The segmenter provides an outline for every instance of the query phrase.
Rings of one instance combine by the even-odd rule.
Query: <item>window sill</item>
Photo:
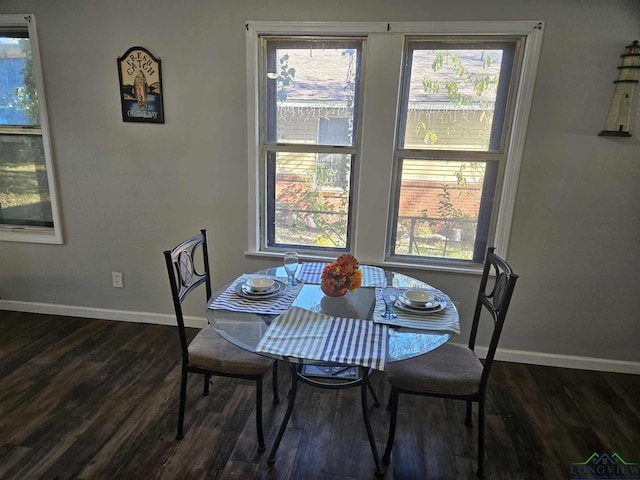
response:
[[[4,226],[0,226],[0,241],[32,243],[55,244],[64,244],[60,232],[53,229],[46,228],[28,227]]]
[[[467,266],[439,264],[420,264],[389,260],[386,261],[368,261],[362,262],[368,265],[373,265],[392,270],[421,271],[427,271],[479,276],[483,273],[483,265],[471,265]],[[339,254],[331,255],[316,255],[298,251],[299,257],[302,261],[331,262],[335,260]],[[281,259],[284,252],[280,252],[270,251],[266,252],[262,251],[245,251],[245,257]]]
[[[306,252],[299,250],[291,249],[297,252],[300,260],[306,261],[325,262],[330,262],[336,259],[339,254],[327,255],[315,254]],[[282,259],[285,251],[245,251],[245,257],[265,258],[269,258]]]

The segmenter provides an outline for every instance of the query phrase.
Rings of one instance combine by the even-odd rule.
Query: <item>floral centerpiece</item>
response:
[[[321,289],[327,296],[336,297],[343,296],[348,292],[360,287],[362,282],[362,271],[360,270],[358,262],[354,256],[349,254],[343,254],[335,261],[324,267],[321,276]]]

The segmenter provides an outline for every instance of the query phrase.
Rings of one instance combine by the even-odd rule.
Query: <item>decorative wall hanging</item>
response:
[[[635,87],[638,82],[638,74],[640,70],[640,46],[636,40],[633,44],[626,47],[627,52],[621,55],[622,59],[621,66],[618,67],[619,71],[618,80],[614,81],[615,86],[614,93],[606,120],[604,130],[599,133],[600,136],[615,136],[630,137],[629,128],[633,103],[633,95]]]
[[[132,47],[126,51],[122,57],[118,57],[118,68],[123,121],[130,122],[164,123],[163,100],[163,95],[161,73],[161,60],[155,57],[147,50],[141,47]]]

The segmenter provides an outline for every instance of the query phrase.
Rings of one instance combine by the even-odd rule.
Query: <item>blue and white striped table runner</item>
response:
[[[293,286],[287,286],[284,292],[275,297],[264,299],[250,299],[242,297],[236,293],[237,285],[243,283],[249,278],[256,275],[244,274],[231,283],[227,289],[223,292],[212,302],[207,307],[216,310],[227,310],[260,314],[277,315],[286,311],[292,304],[298,295],[303,286],[300,282]],[[286,283],[287,278],[278,278]]]
[[[376,287],[376,299],[373,319],[375,323],[408,328],[433,331],[434,332],[448,332],[460,335],[459,316],[456,307],[448,296],[439,290],[433,288],[427,290],[447,301],[446,308],[439,312],[431,313],[418,313],[408,312],[399,308],[393,309],[398,316],[393,319],[382,318],[381,314],[385,309],[381,294],[381,289]],[[407,288],[399,288],[400,293],[407,290]]]
[[[301,281],[308,284],[320,284],[321,282],[322,269],[329,263],[315,262],[304,262],[297,277]],[[386,278],[384,270],[379,267],[364,265],[359,265],[363,273],[362,287],[380,287],[385,285]]]
[[[291,358],[325,362],[333,362],[348,365],[357,365],[383,371],[387,354],[388,330],[387,325],[379,325],[367,320],[334,317],[309,311],[298,307],[294,307],[275,319],[268,328],[256,348],[256,352],[278,355]]]

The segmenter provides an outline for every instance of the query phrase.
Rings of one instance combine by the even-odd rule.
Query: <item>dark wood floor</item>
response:
[[[259,454],[256,448],[253,383],[214,377],[211,396],[202,397],[200,377],[190,377],[184,440],[175,440],[180,359],[177,331],[172,327],[19,313],[0,311],[0,479],[303,479],[375,479],[371,453],[362,421],[358,389],[330,391],[301,386],[295,410],[273,466],[266,465],[267,453]],[[499,362],[493,373],[488,402],[486,475],[490,479],[570,479],[569,464],[586,460],[593,452],[617,453],[628,462],[640,462],[640,376],[563,369]],[[385,479],[473,479],[476,461],[476,429],[464,427],[464,403],[416,397],[401,397],[398,432],[391,463],[385,474]],[[286,402],[273,406],[269,378],[265,385],[264,420],[268,448],[273,442],[286,408]],[[388,426],[388,414],[384,408],[371,407],[370,412],[380,452],[383,448]],[[376,374],[373,381],[379,393],[389,394],[383,374]],[[289,380],[284,363],[281,367],[280,390],[284,395]]]

